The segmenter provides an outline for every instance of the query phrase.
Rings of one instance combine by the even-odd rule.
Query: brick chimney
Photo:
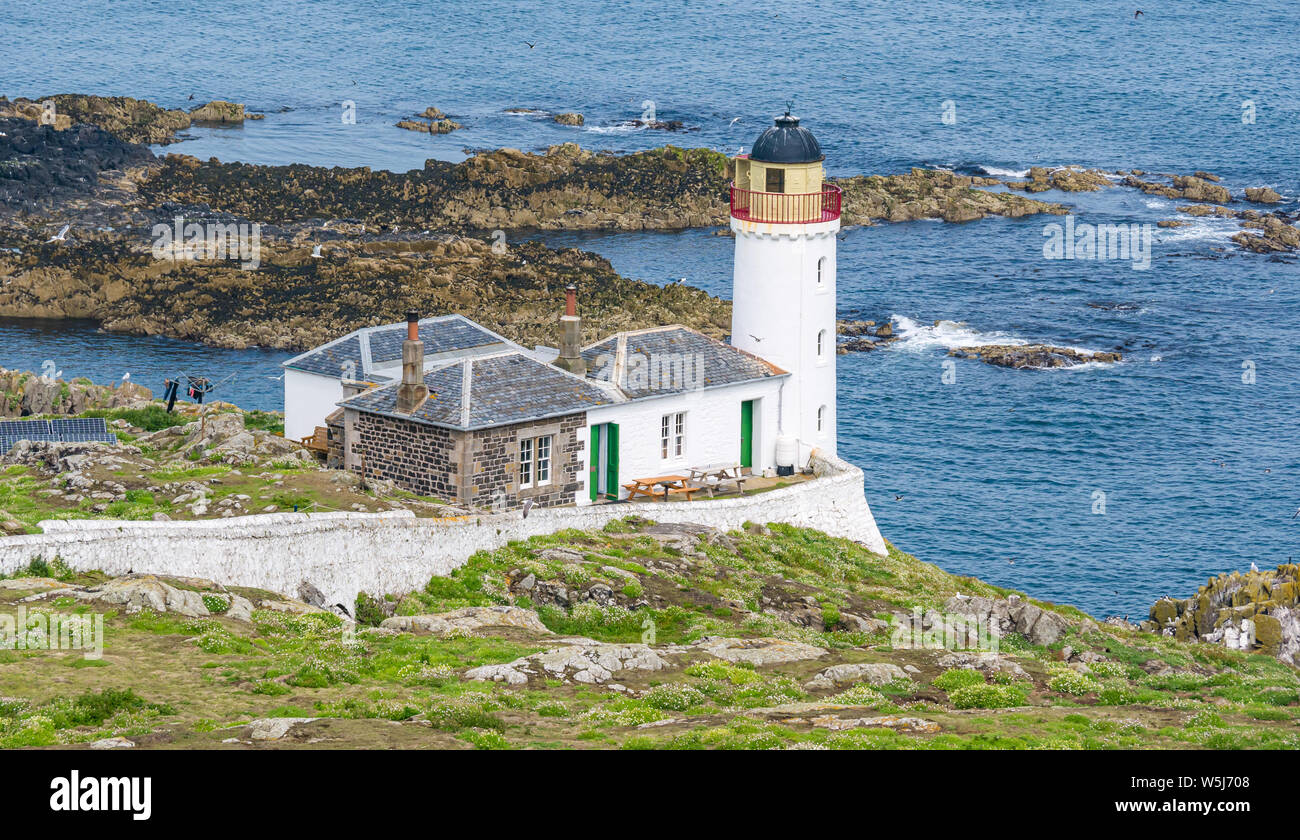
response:
[[[397,393],[397,412],[409,415],[422,405],[428,396],[428,389],[423,380],[424,344],[419,338],[418,322],[420,317],[416,311],[407,311],[407,337],[402,346],[402,380]]]
[[[577,314],[576,285],[570,283],[565,290],[566,296],[565,313],[560,319],[561,332],[559,350],[559,355],[553,364],[580,376],[585,376],[587,370],[586,361],[581,355],[581,317]]]

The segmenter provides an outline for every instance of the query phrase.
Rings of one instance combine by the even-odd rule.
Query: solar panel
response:
[[[57,419],[50,421],[53,433],[57,435],[59,440],[69,442],[101,440],[102,436],[108,434],[105,418],[68,418],[66,419]]]
[[[0,453],[7,453],[15,443],[25,440],[36,442],[93,442],[118,443],[116,434],[109,432],[104,418],[59,418],[52,420],[17,420],[0,421]]]
[[[0,421],[0,435],[51,434],[52,432],[50,421],[46,420],[26,420],[18,421],[10,420],[8,421]]]

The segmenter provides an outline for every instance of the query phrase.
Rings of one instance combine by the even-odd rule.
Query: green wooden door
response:
[[[594,501],[598,498],[601,461],[602,425],[595,425],[590,427],[589,459],[589,494],[590,500]]]
[[[617,424],[609,423],[605,425],[606,451],[606,494],[609,499],[617,500],[619,493],[619,428]]]
[[[618,424],[607,423],[592,426],[590,434],[589,494],[590,500],[595,501],[602,497],[614,500],[618,499],[619,449]]]
[[[741,407],[740,463],[742,467],[753,468],[753,440],[754,400],[742,402]]]

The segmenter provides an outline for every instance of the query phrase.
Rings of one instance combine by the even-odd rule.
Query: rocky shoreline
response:
[[[506,230],[674,230],[724,225],[731,161],[719,152],[670,146],[624,155],[591,152],[569,142],[536,154],[509,149],[485,152],[455,164],[432,160],[408,173],[305,166],[263,166],[172,155],[157,159],[140,142],[162,143],[198,119],[251,119],[240,104],[213,102],[185,113],[127,97],[54,96],[65,127],[37,125],[39,102],[0,100],[0,316],[95,319],[107,330],[143,335],[161,335],[235,348],[257,345],[289,350],[307,348],[358,326],[397,321],[408,304],[432,314],[461,312],[524,344],[552,342],[554,297],[565,281],[580,283],[590,334],[679,322],[719,337],[728,329],[728,303],[681,284],[662,287],[620,278],[603,257],[511,241]],[[918,168],[904,174],[830,179],[843,190],[844,225],[924,219],[964,222],[986,217],[1068,213],[1066,206],[1029,198],[1021,192],[1100,190],[1112,184],[1107,173],[1075,167],[1030,169],[1027,180],[1015,181]],[[257,271],[242,271],[234,260],[174,262],[152,258],[153,227],[179,218],[202,223],[260,225],[261,257]],[[1265,252],[1293,250],[1300,240],[1285,214],[1216,207],[1211,212],[1235,215],[1248,230],[1234,238],[1243,249]],[[1179,197],[1225,199],[1215,175],[1169,176]],[[885,338],[875,331],[848,335],[840,351],[871,350]],[[1042,346],[1044,364],[1077,362],[1059,348]],[[1158,183],[1135,170],[1122,176],[1142,188]],[[1248,197],[1273,202],[1275,192],[1250,189]],[[431,107],[420,118],[448,119]]]

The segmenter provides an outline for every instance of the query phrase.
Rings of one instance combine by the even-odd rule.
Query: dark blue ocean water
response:
[[[1296,209],[1300,139],[1300,6],[1206,0],[1152,4],[1134,21],[1132,3],[1001,2],[819,3],[680,3],[482,2],[472,5],[372,2],[227,2],[218,14],[189,2],[0,4],[6,59],[0,67],[0,93],[32,96],[68,91],[141,96],[172,107],[228,97],[269,115],[241,129],[201,130],[167,151],[255,162],[413,168],[429,157],[458,160],[467,148],[539,148],[561,141],[625,151],[673,142],[738,151],[789,99],[822,143],[832,173],[891,172],[926,164],[999,174],[1042,163],[1219,174],[1230,188],[1271,185]],[[844,317],[892,318],[905,339],[882,352],[840,356],[841,453],[867,470],[869,499],[887,539],[931,562],[1094,612],[1139,615],[1162,594],[1185,595],[1212,573],[1297,556],[1300,495],[1300,343],[1295,326],[1300,307],[1297,260],[1240,253],[1228,240],[1236,224],[1212,220],[1158,233],[1149,270],[1123,261],[1046,261],[1041,250],[1045,218],[950,224],[922,222],[850,230],[839,244],[840,309]],[[222,396],[253,407],[279,405],[278,353],[221,352],[177,342],[102,335],[83,325],[0,323],[0,366],[34,368],[53,356],[66,374],[113,382],[129,369],[137,381],[206,364],[212,373],[235,373]],[[602,252],[624,274],[657,282],[681,277],[716,294],[730,294],[732,241],[701,231],[678,234],[547,234],[546,241]],[[1067,371],[1008,371],[958,359],[944,378],[947,348],[992,340],[1030,340],[1125,352],[1124,364]],[[1118,188],[1097,193],[1041,196],[1075,205],[1083,222],[1150,223],[1174,216],[1174,203]],[[393,121],[435,104],[467,125],[463,131],[435,138],[397,130]],[[650,99],[660,119],[679,119],[698,130],[674,136],[617,127],[640,113]],[[512,105],[586,114],[583,130],[502,112]],[[356,126],[339,120],[344,99],[356,102]],[[945,101],[956,111],[954,125],[941,120]]]

